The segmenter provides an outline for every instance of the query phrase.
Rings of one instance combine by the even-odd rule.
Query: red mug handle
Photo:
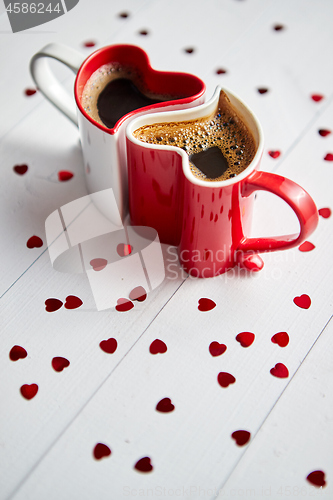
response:
[[[252,238],[243,237],[241,240],[237,250],[242,253],[256,253],[286,249],[297,246],[309,236],[315,229],[318,223],[319,216],[317,208],[313,200],[307,192],[297,184],[290,180],[282,176],[261,171],[255,171],[245,180],[242,189],[242,195],[246,197],[258,190],[263,190],[268,191],[282,198],[294,211],[300,223],[300,233],[274,237]]]

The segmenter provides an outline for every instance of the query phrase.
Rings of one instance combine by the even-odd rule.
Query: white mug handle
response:
[[[77,113],[75,101],[69,94],[63,86],[57,79],[51,70],[47,59],[52,58],[57,60],[67,66],[76,74],[85,58],[80,52],[61,44],[52,43],[47,45],[32,57],[30,64],[30,71],[38,89],[51,103],[61,111],[76,125],[78,125]]]

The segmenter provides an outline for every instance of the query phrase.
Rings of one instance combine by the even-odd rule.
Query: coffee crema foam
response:
[[[251,132],[232,106],[228,97],[225,92],[221,91],[217,110],[209,116],[201,119],[190,121],[154,124],[141,127],[133,132],[135,138],[145,143],[181,147],[188,155],[191,172],[196,178],[209,182],[215,182],[229,179],[239,174],[247,168],[255,156],[256,150],[255,141]],[[191,156],[215,147],[218,147],[223,155],[223,159],[226,164],[225,169],[219,176],[212,178],[204,174],[191,160]]]

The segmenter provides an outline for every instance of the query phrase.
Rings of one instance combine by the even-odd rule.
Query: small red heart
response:
[[[324,158],[325,161],[331,161],[329,162],[333,161],[333,153],[327,153]]]
[[[27,172],[28,168],[28,165],[24,164],[20,165],[15,165],[13,168],[14,171],[19,175],[23,175]]]
[[[32,88],[29,88],[25,90],[25,95],[27,96],[31,96],[35,94],[36,94],[37,90]]]
[[[246,348],[250,346],[251,346],[255,339],[255,334],[254,334],[251,332],[241,332],[236,336],[236,340],[240,343],[242,347]]]
[[[216,70],[216,74],[220,75],[223,74],[227,73],[227,70],[223,69],[224,68],[220,68]]]
[[[132,253],[133,248],[132,246],[128,244],[121,243],[117,245],[117,249],[116,249],[119,256],[123,257],[128,255]]]
[[[276,151],[272,150],[267,153],[274,159],[278,158],[280,155],[281,154],[280,151],[276,150],[274,150]]]
[[[64,371],[62,370],[70,365],[70,363],[66,358],[60,357],[54,357],[52,360],[52,365],[53,369],[57,372],[59,372]]]
[[[283,25],[281,24],[277,24],[273,26],[273,29],[276,31],[281,31],[285,29]]]
[[[114,338],[108,338],[110,339],[101,341],[99,345],[102,350],[106,353],[111,354],[115,352],[117,348],[117,340]]]
[[[141,286],[137,286],[139,287],[136,287],[130,292],[129,297],[132,301],[136,300],[140,302],[144,301],[147,297],[147,293],[145,289]]]
[[[200,298],[198,302],[198,307],[199,311],[206,312],[211,310],[215,308],[216,307],[216,303],[212,300],[208,298]]]
[[[318,102],[322,100],[324,96],[320,94],[312,94],[311,97],[313,101]]]
[[[28,400],[34,398],[38,391],[38,386],[37,384],[33,384],[29,385],[27,384],[25,384],[21,386],[20,391],[23,397]]]
[[[184,49],[186,53],[191,54],[195,51],[195,49],[191,47]]]
[[[272,336],[271,341],[276,344],[277,344],[281,347],[285,347],[288,345],[289,341],[289,336],[287,332],[279,332]]]
[[[324,472],[320,470],[318,470],[311,472],[306,479],[312,484],[318,487],[324,487],[326,484],[325,478],[325,474]]]
[[[324,218],[325,218],[325,219],[330,217],[331,215],[331,209],[329,208],[322,208],[318,210],[319,215]]]
[[[148,457],[144,457],[139,460],[136,463],[134,467],[137,470],[144,473],[151,472],[153,469],[153,467],[151,463],[151,459]]]
[[[268,89],[266,88],[259,88],[257,89],[260,94],[264,94],[268,92]]]
[[[76,309],[80,307],[83,303],[81,299],[75,296],[69,295],[71,296],[67,296],[66,299],[64,306],[67,309]]]
[[[311,305],[311,301],[310,297],[306,294],[302,294],[301,296],[296,296],[293,300],[295,304],[299,307],[304,309],[308,309]]]
[[[308,252],[314,249],[315,247],[315,245],[308,241],[306,241],[302,243],[298,248],[301,252]]]
[[[216,341],[213,341],[209,346],[209,350],[210,354],[214,357],[222,355],[227,349],[227,347],[225,344],[221,344]]]
[[[232,433],[231,437],[235,440],[237,445],[240,446],[247,444],[250,439],[251,433],[245,430],[237,430]]]
[[[84,48],[85,47],[88,48],[93,47],[95,46],[95,42],[90,40],[83,43]]]
[[[278,378],[286,378],[289,376],[289,372],[286,366],[282,363],[277,363],[270,371],[270,373],[274,376]]]
[[[156,410],[160,412],[165,413],[171,412],[174,410],[175,406],[172,404],[171,399],[166,397],[159,401],[156,406]]]
[[[39,248],[43,246],[43,242],[41,238],[37,236],[33,235],[35,236],[30,237],[27,242],[26,245],[29,249],[35,248]]]
[[[149,350],[151,354],[165,353],[167,350],[167,346],[163,341],[159,339],[155,339],[151,344]]]
[[[331,132],[330,130],[326,129],[321,129],[317,132],[323,137],[324,137],[328,136]]]
[[[229,373],[225,372],[220,372],[218,375],[217,379],[220,386],[225,388],[227,387],[231,384],[235,383],[236,380],[234,376]]]
[[[111,449],[106,445],[102,443],[99,443],[95,445],[93,452],[93,454],[96,460],[99,460],[103,458],[111,455]]]
[[[108,262],[106,259],[102,258],[95,258],[90,261],[90,265],[91,265],[94,271],[100,271],[104,269],[107,266]]]
[[[20,359],[25,359],[23,358],[27,357],[27,351],[23,347],[16,345],[14,345],[10,351],[9,356],[10,360],[15,361],[19,360]]]
[[[45,310],[48,312],[54,312],[61,308],[63,304],[63,302],[58,299],[54,298],[50,298],[45,301]]]
[[[115,307],[116,310],[120,312],[125,312],[131,310],[134,306],[134,305],[131,300],[130,300],[126,298],[120,298],[117,300],[117,304]]]
[[[63,170],[58,172],[58,180],[62,182],[64,182],[69,180],[75,175],[72,172]]]

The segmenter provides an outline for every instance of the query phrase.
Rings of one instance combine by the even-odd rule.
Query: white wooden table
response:
[[[328,160],[333,153],[333,30],[333,3],[329,0],[168,0],[82,1],[64,16],[37,28],[13,34],[4,8],[0,17],[1,99],[0,156],[1,166],[1,349],[0,498],[20,500],[154,498],[224,499],[239,498],[332,498],[333,464],[332,444],[333,400],[332,253],[333,163]],[[87,54],[103,45],[120,42],[137,44],[146,50],[155,69],[193,72],[205,81],[209,98],[218,84],[233,90],[256,112],[265,132],[265,149],[261,169],[284,175],[299,183],[312,195],[322,215],[306,251],[296,249],[264,255],[265,268],[254,276],[235,271],[213,279],[199,280],[186,277],[165,247],[167,279],[129,312],[96,311],[86,276],[59,273],[52,268],[46,246],[44,221],[55,209],[86,194],[82,157],[76,128],[37,93],[28,97],[24,90],[34,88],[28,67],[31,56],[49,42],[62,42]],[[256,199],[253,235],[292,232],[298,226],[288,207],[271,195],[260,193]],[[63,307],[51,314],[44,309],[48,297],[64,301],[71,295],[81,298],[83,305],[73,310]],[[216,382],[219,372],[230,372],[237,381],[225,389]],[[240,332],[255,333],[254,343],[245,348],[235,339]],[[199,298],[211,298],[217,306],[205,313],[198,309]],[[115,338],[118,346],[112,354],[101,350],[100,341]],[[39,391],[29,400],[21,395],[21,386],[36,384]],[[214,340],[228,347],[222,355],[212,356],[208,348]],[[164,342],[168,350],[152,355],[149,347],[156,338]],[[282,379],[270,373],[278,362],[287,366],[288,376]],[[55,65],[55,70],[69,88],[74,84],[72,75]],[[160,412],[155,407],[165,397],[170,399],[174,411]],[[288,332],[289,342],[283,347],[271,340],[279,332]],[[70,364],[59,372],[51,364],[55,357],[65,358]],[[293,300],[305,294],[312,300],[309,308],[299,307]],[[153,468],[148,472],[138,471],[134,465],[143,457]],[[27,242],[33,235],[41,238],[43,245],[28,249]],[[59,181],[58,171],[68,171],[75,175],[67,181]],[[247,431],[233,436],[249,438],[244,445],[231,436],[235,431]],[[12,169],[20,164],[29,166],[23,175]],[[86,41],[94,41],[95,47],[84,47]],[[320,136],[319,129],[332,132]]]

